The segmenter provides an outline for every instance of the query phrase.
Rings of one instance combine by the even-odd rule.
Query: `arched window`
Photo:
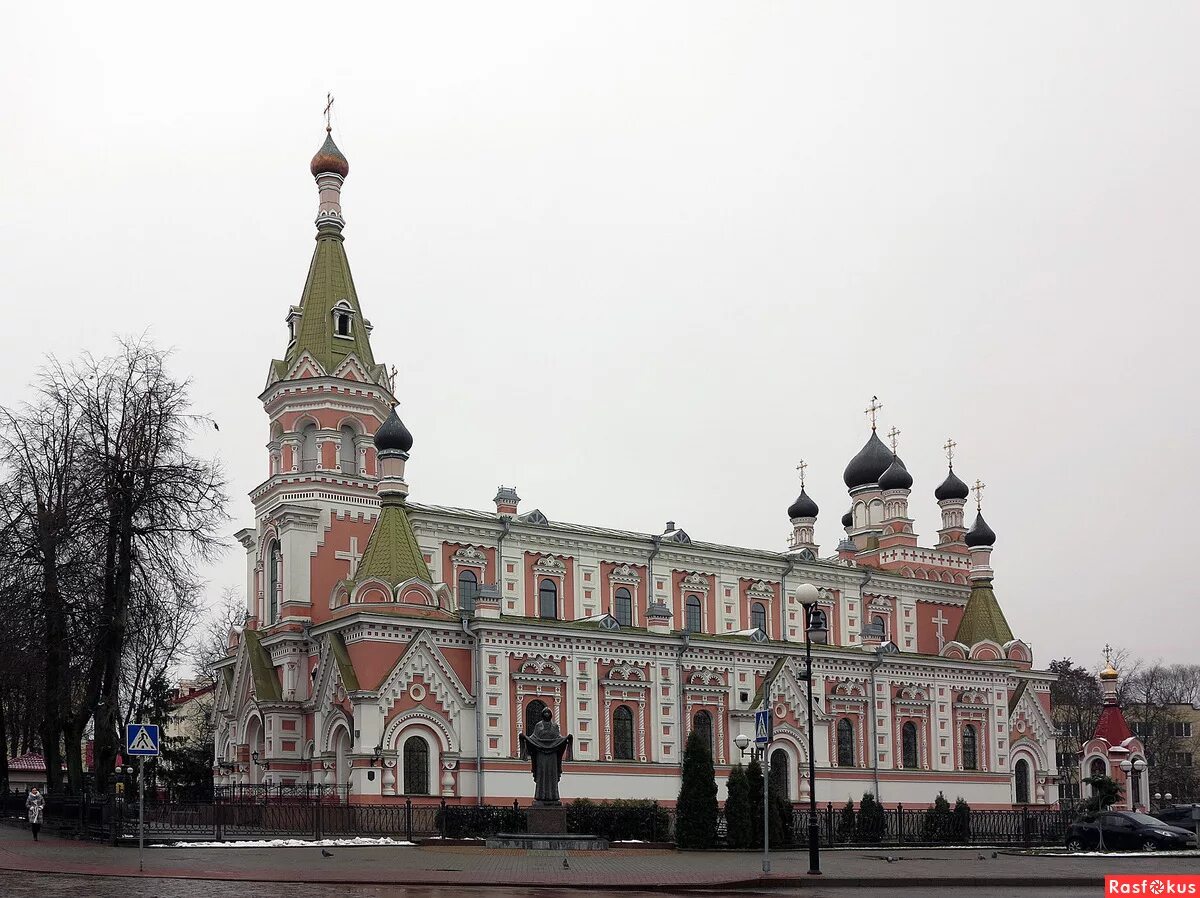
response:
[[[881,615],[877,615],[872,618],[872,624],[876,632],[877,633],[882,636],[886,636],[886,625],[885,620]]]
[[[422,738],[418,736],[411,736],[405,740],[403,751],[403,767],[404,793],[410,795],[429,795],[429,750],[428,743]]]
[[[634,754],[633,748],[634,742],[633,714],[629,707],[622,705],[613,712],[613,757],[617,760],[633,760]]]
[[[978,770],[978,754],[977,733],[974,725],[968,724],[963,727],[962,738],[962,761],[964,770]]]
[[[1103,759],[1096,757],[1090,762],[1089,769],[1089,777],[1102,777],[1107,776],[1107,768]],[[1094,784],[1091,789],[1093,795],[1097,793],[1097,788]]]
[[[342,472],[354,475],[358,473],[358,465],[357,450],[355,444],[355,432],[352,427],[345,425],[340,428],[340,463]]]
[[[317,427],[316,423],[309,423],[301,430],[301,458],[300,471],[316,471],[318,462]]]
[[[528,735],[532,734],[534,728],[541,718],[542,713],[546,708],[545,703],[538,699],[534,699],[527,704],[525,714],[525,728],[524,733]]]
[[[466,569],[459,572],[457,581],[458,591],[458,600],[460,609],[474,611],[479,588],[478,579],[474,571]]]
[[[915,724],[910,721],[904,724],[901,731],[902,739],[902,766],[907,769],[918,769],[918,756],[917,731]]]
[[[334,311],[335,327],[335,334],[340,337],[348,337],[352,336],[352,325],[353,313],[346,304],[340,304]]]
[[[699,597],[695,595],[688,595],[685,604],[685,628],[687,632],[702,632],[702,627],[701,605]]]
[[[547,577],[541,581],[539,588],[539,616],[543,618],[554,619],[558,617],[558,593],[556,583]]]
[[[841,718],[837,724],[837,754],[839,767],[855,767],[854,727],[848,718]]]
[[[786,800],[791,800],[790,789],[790,759],[788,754],[784,749],[778,748],[770,754],[770,786],[771,790]]]
[[[269,548],[268,562],[269,568],[267,606],[267,624],[274,624],[278,618],[279,610],[280,580],[281,556],[280,547],[278,541],[272,541]]]
[[[632,596],[630,590],[624,587],[619,587],[615,592],[615,600],[614,615],[621,626],[632,626]]]
[[[761,630],[765,633],[767,629],[767,615],[765,606],[759,602],[754,602],[751,608],[751,624],[752,628],[757,628]]]
[[[1016,803],[1021,804],[1030,804],[1029,774],[1030,774],[1028,761],[1021,759],[1016,762],[1014,775],[1015,777],[1015,783]]]
[[[704,709],[696,713],[693,717],[693,730],[699,732],[711,756],[713,750],[712,733],[712,718],[710,713]]]

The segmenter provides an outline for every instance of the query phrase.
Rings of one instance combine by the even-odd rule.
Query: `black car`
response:
[[[1194,809],[1199,809],[1200,805],[1187,804],[1189,805],[1178,805],[1156,811],[1155,816],[1165,823],[1187,829],[1195,829],[1196,819],[1194,815]]]
[[[1103,848],[1107,850],[1126,851],[1149,851],[1185,849],[1195,844],[1195,834],[1189,830],[1168,824],[1154,817],[1142,813],[1107,811],[1100,814],[1085,815],[1071,824],[1066,833],[1066,846],[1071,851],[1099,849],[1101,830],[1103,834]]]

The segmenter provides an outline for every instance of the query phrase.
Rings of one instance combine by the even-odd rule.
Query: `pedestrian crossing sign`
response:
[[[755,742],[761,745],[767,745],[772,741],[773,733],[773,722],[771,710],[760,710],[755,712]]]
[[[157,757],[160,753],[160,731],[156,724],[127,724],[126,731],[126,745],[127,753],[132,756],[148,756]]]

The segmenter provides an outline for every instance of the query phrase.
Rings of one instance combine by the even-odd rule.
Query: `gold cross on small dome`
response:
[[[902,432],[894,426],[889,432],[888,436],[890,440],[893,453],[895,456],[897,449],[897,438]]]
[[[952,467],[954,452],[954,450],[957,444],[952,438],[948,438],[947,442],[944,444],[943,448],[947,456],[950,467]]]
[[[977,479],[977,480],[971,490],[975,493],[977,505],[977,511],[981,511],[981,501],[982,493],[986,486],[981,480]]]
[[[802,490],[804,489],[805,481],[805,471],[808,466],[806,462],[802,459],[796,467],[796,469],[799,473]]]

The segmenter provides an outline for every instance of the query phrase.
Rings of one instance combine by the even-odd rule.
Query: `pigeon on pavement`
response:
[[[562,864],[563,868],[568,869],[570,865],[569,865],[567,857],[563,857]]]
[[[333,854],[324,848],[322,848],[321,853],[324,858],[329,858],[333,856]]]

